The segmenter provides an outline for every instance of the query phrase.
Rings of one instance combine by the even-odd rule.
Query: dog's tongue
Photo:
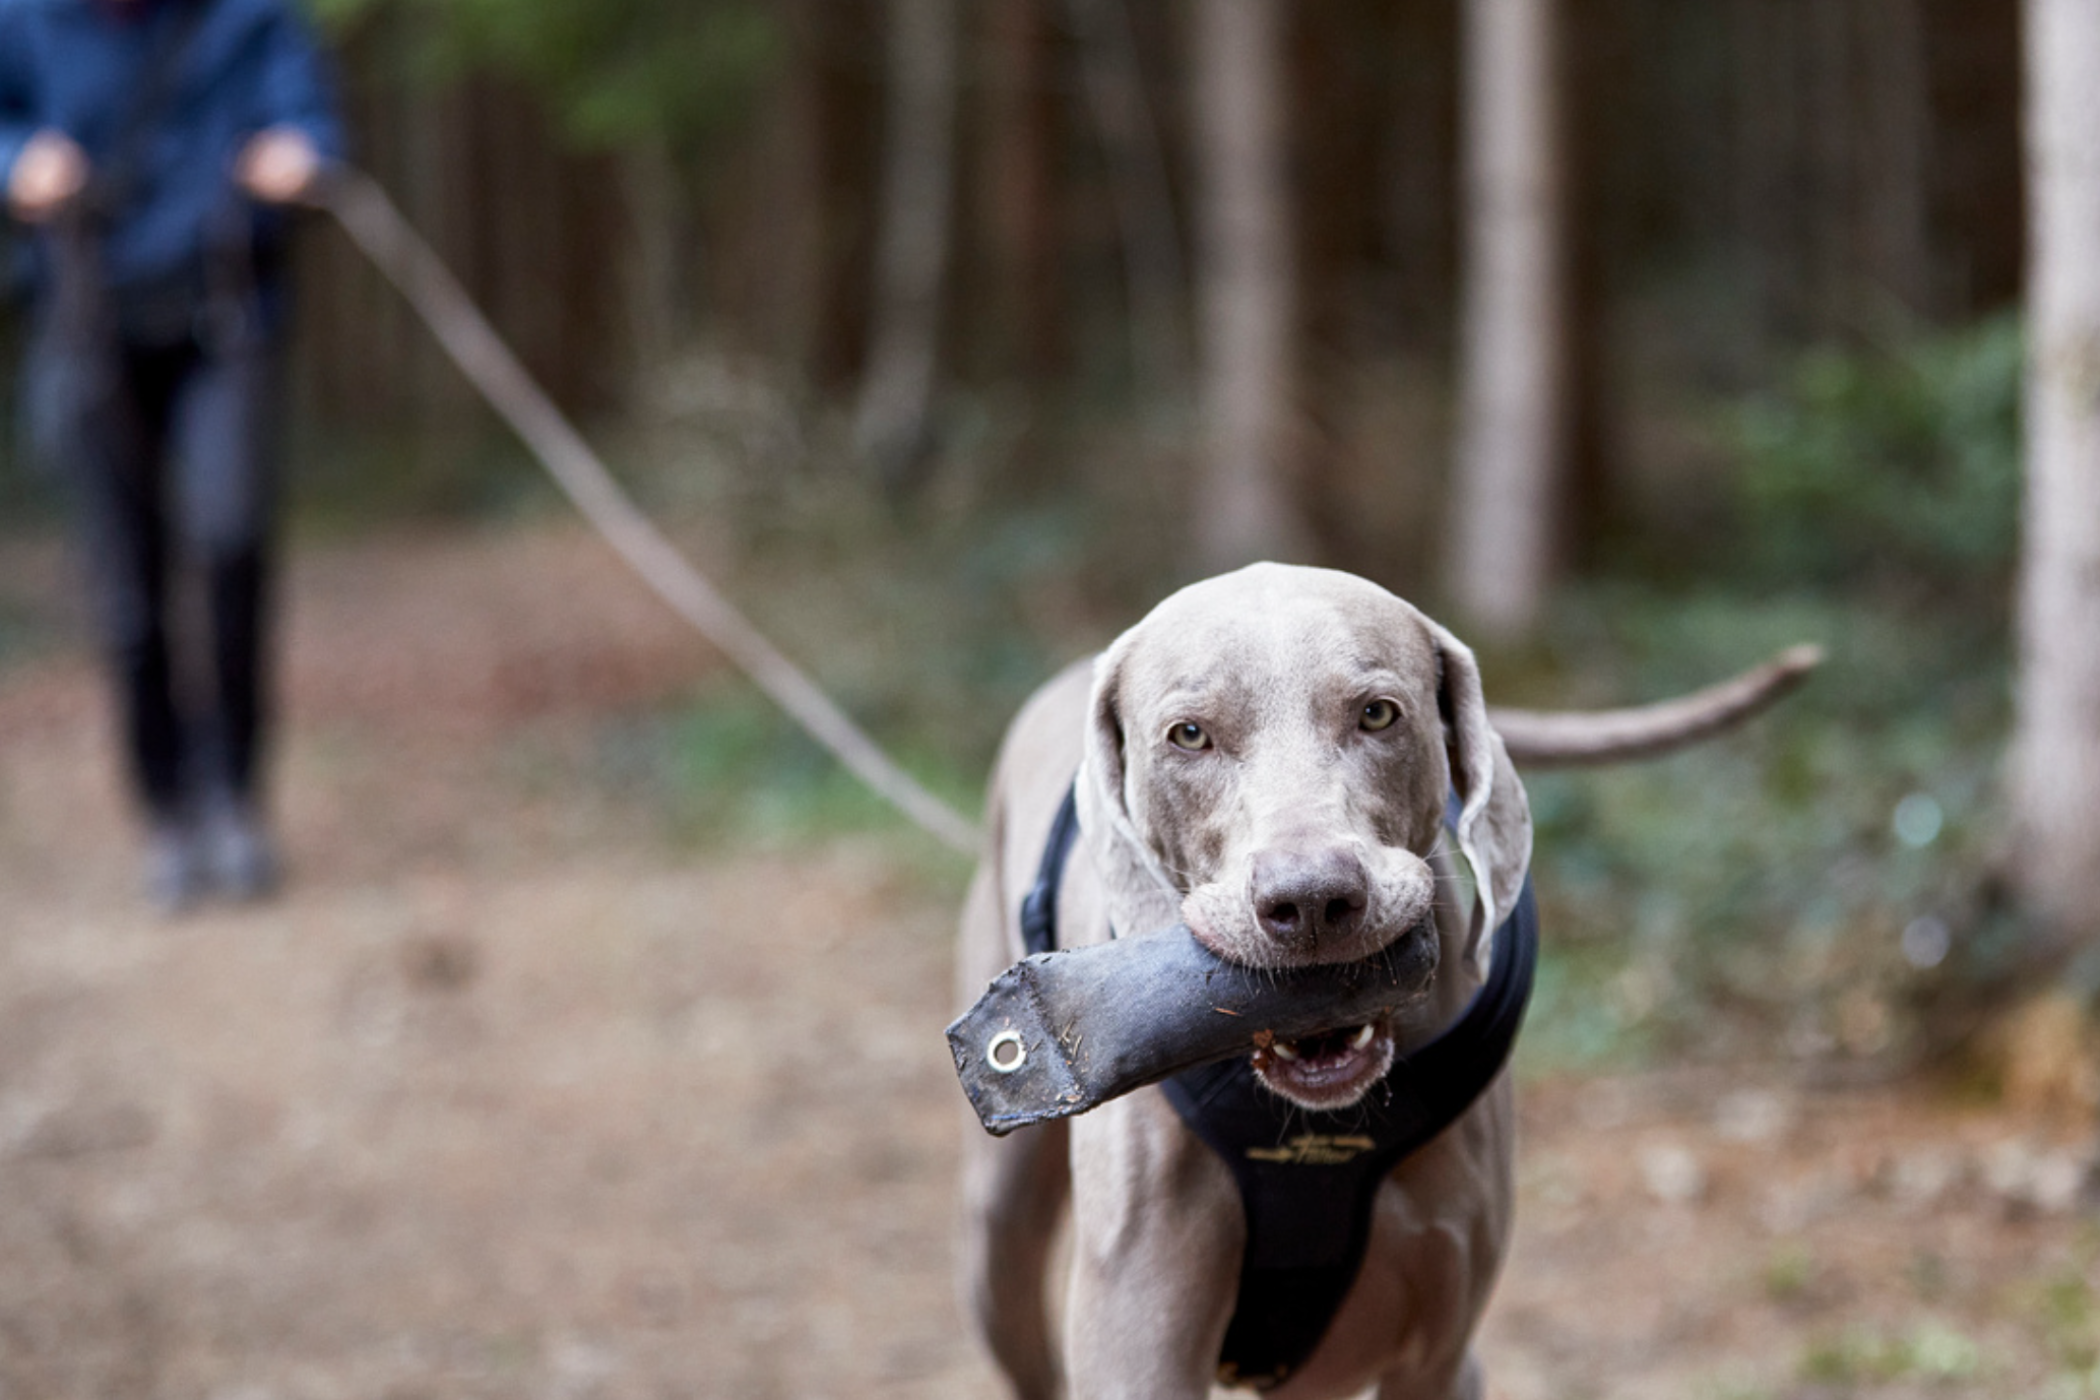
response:
[[[975,1006],[946,1030],[958,1076],[981,1122],[994,1136],[1053,1118],[1073,1115],[1187,1069],[1269,1046],[1273,1054],[1288,1045],[1307,1058],[1348,1050],[1351,1038],[1422,995],[1436,969],[1435,939],[1406,936],[1368,960],[1278,973],[1227,963],[1205,948],[1181,925],[1151,935],[1029,957],[998,976]]]

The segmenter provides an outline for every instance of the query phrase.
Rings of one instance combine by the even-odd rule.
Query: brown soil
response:
[[[607,723],[676,700],[713,662],[587,537],[546,530],[375,540],[303,552],[293,576],[280,811],[292,882],[272,903],[156,920],[135,899],[132,839],[111,771],[100,687],[77,646],[50,646],[0,672],[0,1398],[955,1397],[998,1393],[955,1322],[946,1271],[959,1101],[944,1054],[952,891],[900,854],[913,838],[849,840],[794,854],[682,846],[647,802],[606,779],[596,745]],[[2074,1215],[2084,1129],[2042,1112],[1956,1102],[1927,1086],[1814,1094],[1779,1064],[1528,1083],[1523,1095],[1521,1233],[1483,1345],[1497,1390],[1511,1400],[1585,1398],[2100,1394],[2100,1238]],[[66,629],[65,572],[49,548],[0,547],[0,611]]]

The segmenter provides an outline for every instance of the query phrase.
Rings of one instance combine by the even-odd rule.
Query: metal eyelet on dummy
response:
[[[1024,1039],[1019,1031],[1008,1029],[991,1038],[987,1046],[985,1054],[986,1062],[993,1071],[1000,1074],[1012,1074],[1021,1069],[1027,1061],[1027,1050]]]

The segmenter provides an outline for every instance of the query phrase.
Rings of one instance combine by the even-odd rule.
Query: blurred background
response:
[[[1525,1228],[1485,1353],[1508,1396],[2100,1395],[2100,1234],[2088,1220],[2096,819],[2026,822],[2013,745],[2038,658],[2018,648],[2023,375],[2033,314],[2022,7],[1993,0],[706,0],[311,0],[335,52],[358,159],[433,242],[520,355],[692,559],[939,793],[973,813],[1000,729],[1027,691],[1188,579],[1259,556],[1351,568],[1417,601],[1481,649],[1492,701],[1546,707],[1616,705],[1688,690],[1804,639],[1829,652],[1811,686],[1744,733],[1656,764],[1530,778],[1547,957],[1526,1040]],[[897,821],[624,576],[356,248],[318,215],[302,242],[282,801],[292,884],[277,904],[158,926],[128,906],[120,805],[52,486],[13,461],[0,474],[0,852],[10,984],[0,1022],[0,1212],[0,1395],[994,1394],[950,1313],[943,1273],[955,1092],[942,1059],[947,937],[967,869]]]

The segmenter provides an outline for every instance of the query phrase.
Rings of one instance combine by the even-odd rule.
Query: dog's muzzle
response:
[[[1338,1027],[1373,1022],[1422,1000],[1437,969],[1438,942],[1427,920],[1368,959],[1275,972],[1227,962],[1199,944],[1185,925],[1083,948],[1036,954],[1002,972],[972,1009],[946,1029],[961,1084],[985,1129],[993,1135],[1080,1112],[1188,1069]]]

